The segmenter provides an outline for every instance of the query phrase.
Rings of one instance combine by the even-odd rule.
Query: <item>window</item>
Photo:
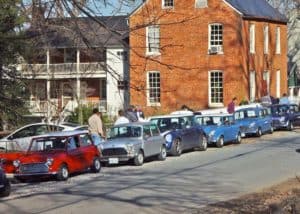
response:
[[[148,100],[148,105],[159,105],[160,103],[160,73],[158,72],[149,72],[148,75],[147,79],[148,87],[148,92],[147,96]]]
[[[157,126],[153,124],[152,123],[150,127],[152,134],[152,136],[159,136],[160,134],[159,130]]]
[[[209,27],[209,53],[213,54],[218,53],[222,53],[223,51],[223,26],[224,25],[216,23],[218,24],[210,24]]]
[[[207,4],[207,0],[195,0],[195,8],[204,8],[208,6]]]
[[[160,46],[160,30],[159,26],[155,25],[156,26],[151,26],[147,27],[147,38],[146,36],[147,52],[149,54],[156,54],[160,52],[159,50]]]
[[[280,27],[277,27],[276,30],[276,54],[280,54],[281,52],[281,44],[280,39],[281,41],[280,34]]]
[[[219,71],[210,71],[209,80],[209,88],[210,86],[209,93],[209,103],[212,104],[223,104],[223,72]]]
[[[252,24],[250,26],[250,33],[249,31],[250,37],[250,53],[255,53],[255,26],[256,25]]]
[[[276,73],[276,97],[280,97],[281,93],[280,89],[281,85],[281,83],[280,85],[281,79],[280,70],[277,70]]]
[[[268,26],[264,26],[264,54],[268,54],[269,50],[268,51],[269,47],[269,28]]]
[[[162,4],[163,8],[173,8],[174,6],[174,0],[162,0]]]
[[[250,96],[249,97],[251,102],[253,102],[255,100],[256,88],[256,78],[255,71],[251,71],[250,74],[249,80],[250,84],[249,82],[250,94],[249,92]]]
[[[264,71],[263,76],[263,80],[265,81],[266,87],[266,91],[269,95],[270,89],[270,75],[269,71]]]

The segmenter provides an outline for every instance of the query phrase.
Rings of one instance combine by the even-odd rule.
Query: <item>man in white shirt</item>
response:
[[[129,123],[130,122],[129,119],[124,116],[125,115],[123,110],[119,110],[118,113],[119,116],[115,122],[114,125],[124,124],[125,123]]]

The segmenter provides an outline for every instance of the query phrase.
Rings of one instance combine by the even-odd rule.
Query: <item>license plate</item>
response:
[[[108,160],[109,164],[118,164],[119,163],[119,159],[117,158],[109,158]]]

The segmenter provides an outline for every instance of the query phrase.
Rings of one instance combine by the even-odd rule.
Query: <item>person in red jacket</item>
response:
[[[235,112],[235,103],[237,99],[235,96],[229,104],[228,104],[227,108],[227,112],[231,114]]]

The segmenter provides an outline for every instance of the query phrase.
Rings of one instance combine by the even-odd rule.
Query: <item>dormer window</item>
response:
[[[162,7],[165,8],[173,8],[174,6],[174,0],[162,0]]]

